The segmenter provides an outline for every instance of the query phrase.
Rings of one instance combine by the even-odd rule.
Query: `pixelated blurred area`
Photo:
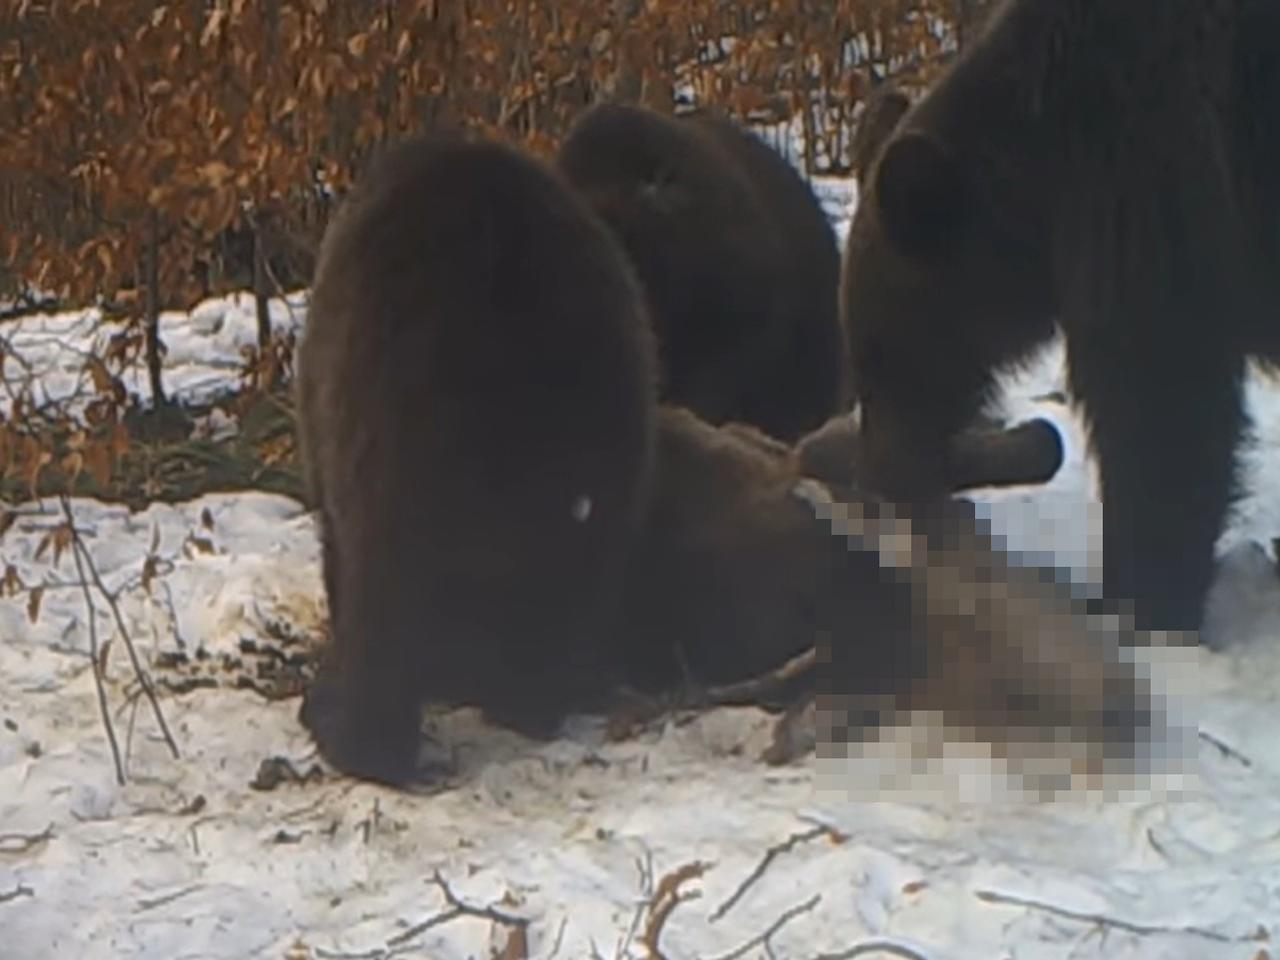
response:
[[[836,604],[856,605],[858,621],[830,610],[818,635],[817,693],[813,717],[816,751],[830,780],[834,761],[844,761],[851,793],[884,798],[921,789],[973,800],[996,796],[995,779],[1006,781],[1004,796],[1042,800],[1085,794],[1120,799],[1155,790],[1178,792],[1194,773],[1198,755],[1193,723],[1166,690],[1165,676],[1190,673],[1194,637],[1139,633],[1125,614],[1103,614],[1067,572],[1030,563],[978,518],[971,504],[959,500],[907,517],[901,508],[863,497],[840,503],[820,484],[803,480],[794,490],[830,528],[839,548],[833,552],[832,575],[848,588],[831,592]]]

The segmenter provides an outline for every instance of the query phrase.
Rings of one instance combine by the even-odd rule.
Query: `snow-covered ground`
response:
[[[621,743],[606,745],[586,722],[562,741],[536,748],[481,727],[467,711],[441,718],[467,769],[459,786],[425,797],[335,778],[308,779],[315,752],[296,719],[297,699],[270,700],[241,684],[266,682],[300,645],[317,640],[324,618],[314,524],[294,501],[267,495],[214,496],[139,512],[77,500],[76,523],[130,633],[158,680],[194,687],[159,699],[182,756],[171,756],[145,701],[136,696],[123,645],[114,639],[106,659],[108,704],[128,762],[129,783],[117,786],[91,671],[89,614],[71,550],[38,549],[59,518],[56,503],[25,507],[0,540],[0,558],[28,587],[0,601],[0,957],[274,958],[367,957],[649,957],[645,931],[655,926],[667,958],[921,957],[927,960],[1113,958],[1260,960],[1277,954],[1268,937],[1280,931],[1280,748],[1271,725],[1280,719],[1280,584],[1267,550],[1280,525],[1280,389],[1258,378],[1249,387],[1260,439],[1248,462],[1252,492],[1227,535],[1211,624],[1220,652],[1196,651],[1188,686],[1205,735],[1196,787],[1180,799],[1138,796],[1121,804],[1083,797],[1050,804],[968,805],[939,801],[856,802],[829,788],[812,760],[774,769],[756,761],[770,734],[770,718],[755,709],[722,710]],[[1069,459],[1048,486],[981,495],[1013,548],[1052,556],[1084,576],[1097,570],[1097,513],[1079,425],[1048,393],[1061,388],[1061,352],[1050,351],[1035,368],[1010,381],[1010,412],[1048,415],[1064,428]],[[163,317],[171,387],[190,395],[224,383],[253,334],[251,299],[238,298]],[[52,394],[71,389],[89,321],[79,315],[28,320],[0,331],[42,371]],[[663,924],[644,910],[669,874],[695,862],[706,865]],[[435,876],[462,902],[525,920],[524,944],[512,925],[456,912]],[[820,180],[816,186],[844,231],[848,185]],[[302,781],[264,781],[263,761],[290,760]],[[111,606],[94,596],[99,643],[114,637]],[[299,323],[306,303],[274,304],[279,323]],[[30,588],[43,583],[34,623]]]
[[[30,385],[36,407],[58,402],[74,412],[88,396],[91,379],[85,362],[92,355],[102,356],[102,346],[125,329],[123,322],[104,320],[100,310],[92,309],[51,315],[36,314],[0,325],[0,344],[4,349],[3,377],[12,390]],[[165,345],[164,387],[182,400],[197,403],[212,399],[231,384],[244,366],[242,350],[257,343],[255,306],[252,294],[245,293],[206,301],[187,314],[165,311],[160,318],[161,339]],[[306,291],[299,291],[269,303],[274,330],[299,330],[306,313]],[[122,378],[126,389],[144,400],[150,400],[150,386],[142,363],[131,365]],[[0,408],[6,415],[11,408],[10,391],[0,391]]]

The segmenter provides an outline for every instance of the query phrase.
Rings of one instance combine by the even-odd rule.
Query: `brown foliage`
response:
[[[371,150],[387,140],[439,123],[458,124],[521,140],[536,152],[549,153],[576,113],[604,98],[635,100],[669,111],[688,96],[738,116],[775,123],[798,115],[805,135],[805,166],[845,170],[857,103],[875,80],[919,81],[937,64],[957,0],[438,0],[9,0],[0,9],[0,295],[30,289],[79,305],[99,297],[139,323],[132,342],[111,347],[134,363],[145,335],[155,394],[161,397],[154,318],[161,308],[185,309],[246,272],[224,269],[228,237],[249,237],[252,282],[265,303],[264,283],[303,282],[333,196],[344,192]],[[35,480],[50,464],[71,474],[101,473],[108,458],[92,443],[73,449],[16,435],[11,422],[0,431],[0,467]],[[263,330],[260,351],[247,358],[249,380],[270,388],[283,365]],[[102,361],[90,360],[86,371],[101,395],[110,393]],[[291,259],[284,280],[269,265],[287,254]]]
[[[193,267],[214,236],[255,216],[273,215],[303,234],[320,227],[326,190],[343,191],[370,147],[441,120],[505,132],[546,150],[583,105],[616,93],[670,110],[679,88],[734,113],[778,120],[800,112],[817,148],[838,159],[853,109],[875,71],[883,75],[917,75],[937,58],[950,0],[619,0],[611,5],[585,0],[357,0],[194,0],[160,3],[126,0],[23,0],[0,12],[0,116],[6,151],[0,162],[0,191],[6,208],[3,262],[33,284],[80,302],[134,283],[149,241],[148,216],[157,215],[161,286],[167,303],[188,304],[198,294]]]

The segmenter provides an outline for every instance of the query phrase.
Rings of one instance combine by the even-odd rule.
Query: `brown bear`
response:
[[[1132,758],[1152,720],[1148,691],[1082,604],[1055,582],[1055,572],[1014,568],[978,520],[971,502],[946,501],[902,530],[889,509],[845,480],[844,464],[857,461],[857,421],[842,420],[791,449],[745,424],[709,425],[685,409],[661,409],[654,500],[628,579],[622,624],[628,682],[644,693],[666,693],[685,681],[694,697],[715,695],[715,702],[749,702],[783,706],[816,689],[824,715],[845,727],[827,736],[852,740],[908,709],[936,709],[949,724],[1004,751],[1023,744],[1052,744],[1060,734],[1110,759]],[[1037,420],[1008,430],[970,430],[953,440],[956,461],[970,464],[972,485],[1036,482],[1061,461],[1061,446],[1051,425]],[[750,683],[816,647],[819,654],[809,670],[774,684]]]
[[[1086,418],[1099,464],[1104,515],[1104,593],[1132,606],[1144,627],[1194,631],[1200,627],[1218,537],[1234,491],[1235,451],[1247,424],[1240,394],[1247,356],[1280,361],[1280,5],[1271,0],[1008,0],[992,11],[983,32],[900,122],[880,151],[851,231],[843,268],[842,309],[863,421],[866,481],[875,491],[908,505],[947,490],[947,442],[992,395],[997,371],[1026,357],[1060,329],[1065,335],[1071,392]]]
[[[690,409],[712,424],[734,421],[752,424],[777,438],[792,442],[842,408],[847,361],[838,317],[839,255],[834,233],[815,196],[794,168],[761,140],[723,117],[699,112],[675,119],[640,107],[609,104],[589,109],[575,124],[559,148],[558,166],[624,243],[646,291],[659,343],[663,400]]]
[[[792,424],[785,424],[771,433],[789,442],[820,425],[824,418],[848,407],[847,352],[838,311],[840,261],[838,244],[831,222],[811,186],[793,164],[759,136],[720,113],[700,109],[678,118],[683,122],[701,127],[747,173],[772,219],[774,234],[782,238],[782,271],[786,292],[783,298],[794,325],[792,361],[818,381],[802,393],[797,372],[777,366],[776,396],[794,395],[807,397],[813,411],[822,411],[823,416],[797,414]],[[767,423],[753,424],[770,433]]]
[[[647,693],[668,692],[684,681],[697,688],[733,683],[770,671],[815,643],[814,603],[826,572],[827,539],[802,504],[788,493],[799,476],[791,448],[744,423],[713,426],[682,407],[666,406],[660,409],[654,492],[645,529],[630,567],[622,620],[623,646],[629,655],[628,683]]]
[[[395,144],[369,168],[327,229],[316,271],[309,321],[297,355],[300,438],[307,482],[319,508],[325,584],[331,605],[332,641],[300,712],[324,756],[344,772],[398,784],[415,777],[423,700],[479,705],[490,719],[532,736],[548,736],[565,713],[588,704],[615,682],[616,648],[607,643],[627,560],[650,490],[656,414],[656,360],[641,288],[620,245],[556,172],[510,147],[443,133]]]

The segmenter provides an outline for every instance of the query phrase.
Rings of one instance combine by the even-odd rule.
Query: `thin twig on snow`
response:
[[[106,587],[75,524],[69,496],[60,493],[59,498],[68,527],[77,564],[77,569],[83,579],[85,567],[96,587],[108,604],[137,679],[148,701],[166,743],[175,759],[180,758],[180,752],[162,711],[153,685],[141,662],[135,646],[126,626],[115,594]]]
[[[826,836],[839,837],[838,833],[830,827],[820,826],[791,836],[784,841],[769,848],[758,864],[731,896],[710,915],[709,921],[714,923],[726,915],[754,883],[758,882],[773,861],[777,857],[794,849],[798,844]]]
[[[1168,926],[1137,923],[1110,917],[1099,913],[1073,910],[1029,898],[987,890],[977,890],[974,895],[983,902],[1024,907],[1025,909],[1043,912],[1062,918],[1119,930],[1138,935],[1168,934],[1173,935],[1188,935],[1221,943],[1245,943],[1254,941],[1256,936],[1232,936],[1204,928],[1192,926]]]
[[[118,784],[123,785],[126,781],[124,766],[108,705],[98,641],[96,618],[97,614],[80,550],[73,545],[73,556],[83,592],[88,615],[91,666],[100,713],[112,755]],[[69,500],[64,500],[63,507],[69,525],[74,532],[74,524],[70,510]]]
[[[756,947],[768,947],[773,937],[787,924],[797,917],[814,910],[817,906],[821,899],[821,894],[815,894],[809,900],[788,909],[763,932],[732,951],[718,956],[712,960],[738,960]]]
[[[862,942],[838,953],[817,955],[813,960],[852,960],[875,953],[880,953],[901,958],[905,960],[930,960],[929,956],[913,947],[890,940],[877,939]]]
[[[388,949],[400,946],[433,928],[463,917],[484,919],[511,930],[526,931],[530,920],[487,907],[480,907],[467,904],[458,898],[440,872],[436,870],[431,881],[441,892],[449,909],[413,926],[388,940],[387,945]]]

